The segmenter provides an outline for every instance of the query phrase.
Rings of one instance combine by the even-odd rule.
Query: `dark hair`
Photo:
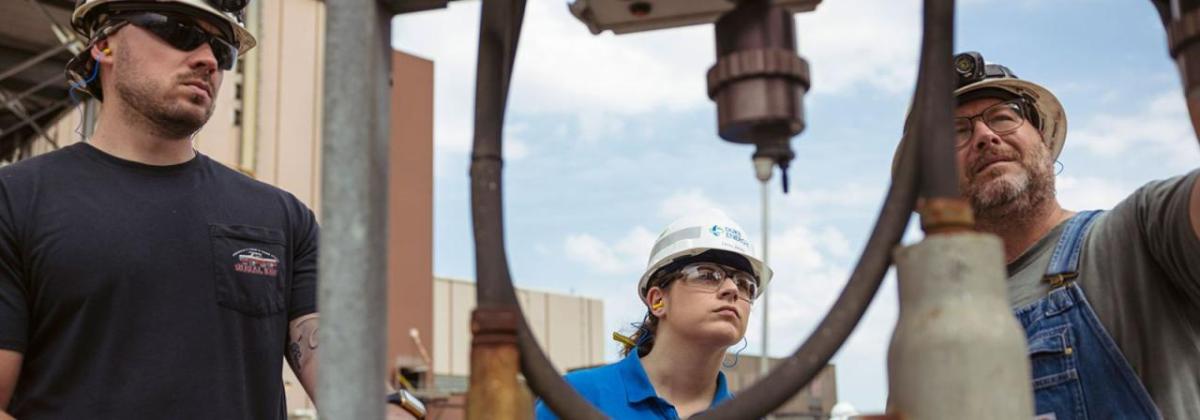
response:
[[[639,357],[643,357],[649,353],[653,348],[659,322],[659,318],[648,310],[642,322],[636,324],[637,330],[628,338],[634,343],[633,346],[625,345],[622,349],[620,353],[622,357],[628,356],[629,352],[636,348]],[[646,291],[655,286],[665,290],[669,287],[671,283],[679,277],[678,268],[670,270],[661,270],[655,273],[649,282]]]
[[[622,348],[620,353],[622,357],[628,356],[628,354],[636,348],[639,357],[643,357],[651,351],[653,347],[657,330],[659,319],[651,313],[647,312],[643,321],[637,325],[638,330],[629,337],[636,345],[632,346],[627,345]]]

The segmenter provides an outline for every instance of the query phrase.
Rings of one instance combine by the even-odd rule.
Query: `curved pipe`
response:
[[[566,418],[601,419],[606,418],[578,395],[561,377],[546,357],[532,335],[518,303],[508,267],[503,238],[503,227],[501,178],[502,168],[501,140],[508,90],[525,8],[525,0],[489,0],[482,3],[476,86],[475,131],[470,172],[472,211],[476,256],[477,296],[478,307],[506,308],[518,314],[517,334],[522,370],[532,391],[542,397],[552,410]]]
[[[952,37],[953,0],[925,0],[926,28],[922,51],[922,63],[913,115],[919,128],[910,133],[919,140],[925,135],[932,135],[931,141],[906,141],[901,154],[898,175],[890,187],[878,219],[862,255],[844,290],[812,336],[791,356],[779,364],[765,379],[742,391],[740,396],[710,411],[701,414],[698,418],[755,418],[764,416],[793,396],[825,366],[858,323],[875,294],[891,262],[891,249],[901,240],[916,201],[918,178],[940,185],[925,189],[931,197],[947,194],[945,166],[954,164],[933,148],[953,138],[938,139],[937,126],[949,128],[949,112],[951,100],[948,89],[940,93],[941,85],[949,86],[947,77],[940,83],[931,79],[939,76],[938,67],[949,69]],[[524,0],[490,0],[483,5],[477,75],[476,132],[471,166],[473,215],[475,239],[479,306],[512,306],[520,316],[518,335],[523,371],[533,391],[563,418],[598,419],[605,418],[578,395],[557,373],[533,338],[517,303],[507,265],[503,240],[501,189],[501,134],[507,93],[524,7]],[[920,168],[930,168],[934,174],[922,177]],[[916,143],[933,143],[925,147]]]
[[[766,378],[739,392],[739,397],[697,417],[703,419],[759,418],[785,403],[813,379],[829,361],[856,326],[876,293],[891,262],[891,250],[902,238],[918,196],[917,185],[922,184],[922,195],[929,197],[958,197],[951,119],[953,75],[951,71],[954,0],[926,0],[924,6],[924,27],[920,69],[912,116],[917,121],[916,128],[904,134],[917,141],[904,141],[896,177],[890,187],[883,207],[862,255],[846,286],[830,311],[803,345],[774,369]]]

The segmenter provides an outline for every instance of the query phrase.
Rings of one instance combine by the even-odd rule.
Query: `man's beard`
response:
[[[132,111],[140,115],[148,124],[150,129],[158,136],[173,139],[186,139],[203,127],[211,116],[215,105],[215,98],[211,98],[202,116],[200,116],[168,98],[166,92],[155,92],[154,79],[135,70],[116,76],[115,81],[116,92]],[[171,81],[172,85],[187,80],[201,79],[211,80],[201,75],[186,75]],[[202,98],[188,98],[189,101],[199,104]],[[136,65],[126,67],[137,70]]]
[[[1048,157],[1048,148],[1043,145],[1032,147],[1023,159],[1014,151],[1003,151],[991,148],[975,161],[981,162],[994,157],[1009,159],[1025,170],[992,177],[983,182],[976,178],[987,175],[988,170],[979,173],[977,167],[968,168],[969,174],[966,182],[960,182],[960,188],[970,201],[977,216],[981,221],[1020,218],[1029,216],[1048,200],[1052,199],[1055,193],[1055,181],[1052,169],[1053,164]]]

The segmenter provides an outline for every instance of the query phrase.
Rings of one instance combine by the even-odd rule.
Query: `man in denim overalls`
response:
[[[974,207],[978,230],[998,235],[1004,241],[1010,301],[1027,335],[1037,419],[1200,419],[1200,186],[1196,181],[1200,171],[1145,185],[1108,212],[1063,210],[1056,198],[1054,164],[1065,142],[1066,120],[1062,106],[1051,92],[1036,84],[1018,79],[1007,67],[985,63],[981,55],[973,52],[955,56],[957,79],[955,121],[960,189]]]

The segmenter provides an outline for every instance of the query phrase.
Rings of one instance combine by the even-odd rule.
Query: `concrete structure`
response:
[[[820,420],[830,418],[833,407],[838,402],[837,395],[836,372],[835,365],[829,364],[813,379],[815,380],[771,414],[772,419],[781,419]],[[731,368],[723,368],[731,392],[737,395],[741,389],[746,388],[758,381],[762,375],[760,371],[761,357],[743,354],[737,360],[737,364]],[[770,357],[768,366],[778,366],[783,359]],[[732,354],[726,358],[731,360]]]
[[[589,298],[518,289],[518,299],[533,332],[553,364],[564,372],[576,368],[602,364],[606,336],[603,323],[603,305],[601,301]],[[432,347],[434,354],[434,372],[437,376],[438,388],[457,391],[466,389],[466,379],[469,374],[470,334],[469,322],[471,310],[475,308],[475,283],[438,277],[434,282],[434,338]]]

